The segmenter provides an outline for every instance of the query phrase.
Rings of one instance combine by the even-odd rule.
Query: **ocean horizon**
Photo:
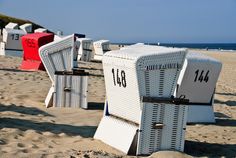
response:
[[[210,50],[217,50],[228,51],[232,51],[236,50],[236,43],[144,43],[150,45],[155,45],[171,47],[184,48],[203,49]],[[125,46],[134,44],[136,43],[111,43],[113,44],[122,45],[127,45]]]

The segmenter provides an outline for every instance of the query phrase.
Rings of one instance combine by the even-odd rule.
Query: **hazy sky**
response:
[[[83,33],[94,40],[99,39],[108,39],[114,42],[185,42],[189,43],[194,42],[232,42],[236,43],[236,0],[115,0],[36,0],[0,0],[0,13],[31,20],[41,25],[54,31],[59,30],[63,30],[64,34],[77,33]]]

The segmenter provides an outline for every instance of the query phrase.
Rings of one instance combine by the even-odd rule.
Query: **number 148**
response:
[[[126,75],[124,70],[120,70],[122,71],[119,73],[119,69],[116,69],[116,73],[114,68],[112,68],[112,70],[113,78],[114,86],[119,85],[119,87],[123,86],[125,89],[126,85]]]

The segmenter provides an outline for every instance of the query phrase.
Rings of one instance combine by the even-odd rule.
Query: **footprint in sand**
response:
[[[34,144],[33,144],[31,144],[30,147],[34,149],[40,148],[36,145]]]
[[[48,148],[52,149],[53,147],[54,146],[50,146],[49,144]]]
[[[8,76],[12,74],[9,73],[4,73],[4,76]]]
[[[28,153],[28,150],[27,149],[23,149],[22,151],[21,149],[21,152],[26,153]]]
[[[32,138],[32,141],[36,142],[44,140],[41,138],[43,137],[36,136]]]
[[[24,148],[26,146],[22,143],[17,143],[17,147]]]
[[[2,140],[0,140],[0,145],[4,145],[7,144],[6,141]]]

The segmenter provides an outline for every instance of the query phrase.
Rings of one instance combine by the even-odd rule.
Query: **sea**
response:
[[[236,43],[144,43],[150,45],[155,45],[171,47],[184,48],[203,49],[208,50],[228,51],[235,51],[236,49]],[[115,43],[115,44],[124,46],[129,45],[136,44],[134,43]]]

